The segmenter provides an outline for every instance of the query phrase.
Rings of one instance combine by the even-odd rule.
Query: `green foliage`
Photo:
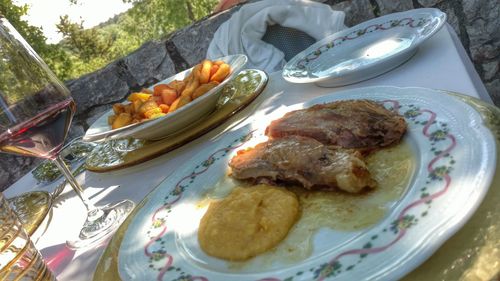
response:
[[[28,6],[17,6],[10,0],[0,0],[0,13],[4,15],[29,43],[45,61],[61,80],[65,80],[78,77],[101,68],[112,61],[126,55],[139,47],[147,41],[164,38],[170,33],[188,25],[210,14],[218,1],[212,0],[122,0],[134,4],[130,10],[96,27],[89,29],[84,29],[82,23],[71,22],[67,16],[62,16],[57,27],[59,31],[63,36],[63,40],[57,44],[47,44],[41,29],[30,25],[20,18],[28,12]],[[76,5],[78,0],[67,0]]]
[[[0,0],[0,13],[8,19],[9,21],[26,40],[31,44],[33,48],[43,51],[47,48],[45,43],[46,39],[43,34],[41,29],[31,26],[25,21],[20,18],[27,14],[28,9],[28,5],[18,6],[14,5],[11,0]]]
[[[71,23],[67,17],[62,17],[57,27],[62,34],[64,39],[60,44],[71,54],[72,68],[71,77],[77,77],[81,75],[101,68],[110,62],[126,55],[139,47],[145,42],[166,37],[170,33],[194,22],[211,13],[218,1],[214,0],[122,0],[126,2],[133,3],[133,7],[128,11],[95,28],[89,29],[84,29],[81,23]]]
[[[79,23],[71,23],[67,15],[60,17],[60,23],[56,25],[56,26],[65,39],[60,44],[64,46],[74,54],[75,54],[85,61],[88,61],[95,57],[107,57],[110,49],[113,43],[113,39],[111,37],[104,35],[99,29],[93,28],[86,31],[83,27],[83,22]]]
[[[21,17],[27,14],[28,10],[28,5],[17,6],[10,0],[0,0],[0,13],[9,20],[9,21],[30,45],[44,60],[55,73],[58,74],[61,79],[66,79],[71,67],[71,63],[68,59],[65,52],[61,46],[54,44],[46,44],[46,38],[43,34],[42,30],[38,27],[31,26],[27,21],[21,19]]]

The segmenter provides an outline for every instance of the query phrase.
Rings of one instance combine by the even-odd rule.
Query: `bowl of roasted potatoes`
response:
[[[223,86],[237,75],[247,62],[247,57],[243,55],[232,55],[213,60],[205,59],[193,67],[166,79],[152,86],[130,94],[124,102],[113,104],[112,108],[92,124],[82,139],[86,141],[93,141],[132,138],[148,140],[158,140],[172,135],[192,126],[209,114],[214,111]]]

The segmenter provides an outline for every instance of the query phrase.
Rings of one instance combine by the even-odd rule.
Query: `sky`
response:
[[[29,7],[28,15],[23,18],[29,22],[32,26],[42,27],[44,34],[47,38],[49,43],[56,43],[63,38],[57,31],[55,24],[59,22],[59,17],[63,15],[68,15],[70,19],[75,22],[79,22],[83,19],[85,28],[89,28],[104,22],[115,15],[123,12],[129,9],[133,4],[123,3],[122,0],[79,0],[77,5],[71,4],[69,0],[14,0],[14,4],[27,4]]]

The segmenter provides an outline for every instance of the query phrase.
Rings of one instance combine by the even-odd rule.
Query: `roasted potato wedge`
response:
[[[129,103],[131,104],[128,104],[124,105],[124,112],[130,114],[131,116],[134,112],[134,109],[133,104]]]
[[[210,77],[211,77],[216,73],[219,68],[219,65],[215,64],[213,64],[210,71]]]
[[[200,85],[198,80],[197,79],[193,79],[186,87],[181,94],[181,96],[183,96],[190,97],[191,95],[194,91]]]
[[[158,107],[157,103],[153,100],[148,100],[139,108],[138,113],[144,116],[145,113],[150,110]]]
[[[169,113],[174,111],[189,103],[191,100],[192,99],[188,96],[181,96],[175,100],[172,104],[169,109]]]
[[[159,107],[162,111],[164,113],[168,113],[169,111],[170,106],[166,104],[160,104]]]
[[[117,115],[112,115],[108,116],[108,124],[111,125],[112,125],[114,121],[117,117]]]
[[[144,113],[144,117],[149,118],[147,119],[151,119],[152,116],[157,114],[159,113],[163,113],[160,107],[155,107],[150,109]]]
[[[134,92],[136,93],[132,93],[127,99],[128,101],[133,102],[137,100],[139,100],[143,102],[147,101],[151,96],[150,94],[139,92]]]
[[[193,92],[191,96],[193,100],[203,95],[218,85],[215,83],[208,83],[200,86]]]
[[[112,129],[115,129],[123,127],[132,123],[132,118],[131,114],[127,113],[120,113],[115,119],[113,122],[112,127]]]
[[[137,113],[139,109],[143,104],[145,102],[140,99],[137,99],[132,102],[134,110],[134,114],[136,111]]]
[[[204,60],[201,65],[202,65],[200,70],[199,81],[200,84],[204,84],[209,82],[211,69],[212,65],[212,62],[208,60]]]
[[[169,86],[177,91],[177,93],[181,93],[184,89],[186,85],[187,84],[183,81],[178,80],[174,80],[168,84]]]
[[[153,95],[156,96],[160,96],[162,91],[165,89],[170,89],[170,86],[166,84],[159,84],[153,87]]]
[[[119,115],[121,113],[125,111],[124,106],[124,105],[120,103],[117,103],[113,104],[112,108],[115,115]]]
[[[224,63],[220,65],[218,70],[214,73],[210,79],[210,81],[214,81],[221,82],[229,75],[230,71],[230,67],[228,64]]]
[[[169,106],[177,99],[178,95],[176,90],[174,89],[168,88],[170,89],[164,89],[161,93],[162,103],[167,105]]]

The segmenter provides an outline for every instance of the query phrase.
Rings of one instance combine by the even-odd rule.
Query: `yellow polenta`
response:
[[[198,238],[200,246],[208,255],[233,261],[241,261],[251,258],[276,246],[286,235],[297,219],[299,212],[299,203],[295,194],[283,188],[264,185],[259,185],[251,187],[237,187],[227,197],[220,201],[211,204],[199,225]]]

